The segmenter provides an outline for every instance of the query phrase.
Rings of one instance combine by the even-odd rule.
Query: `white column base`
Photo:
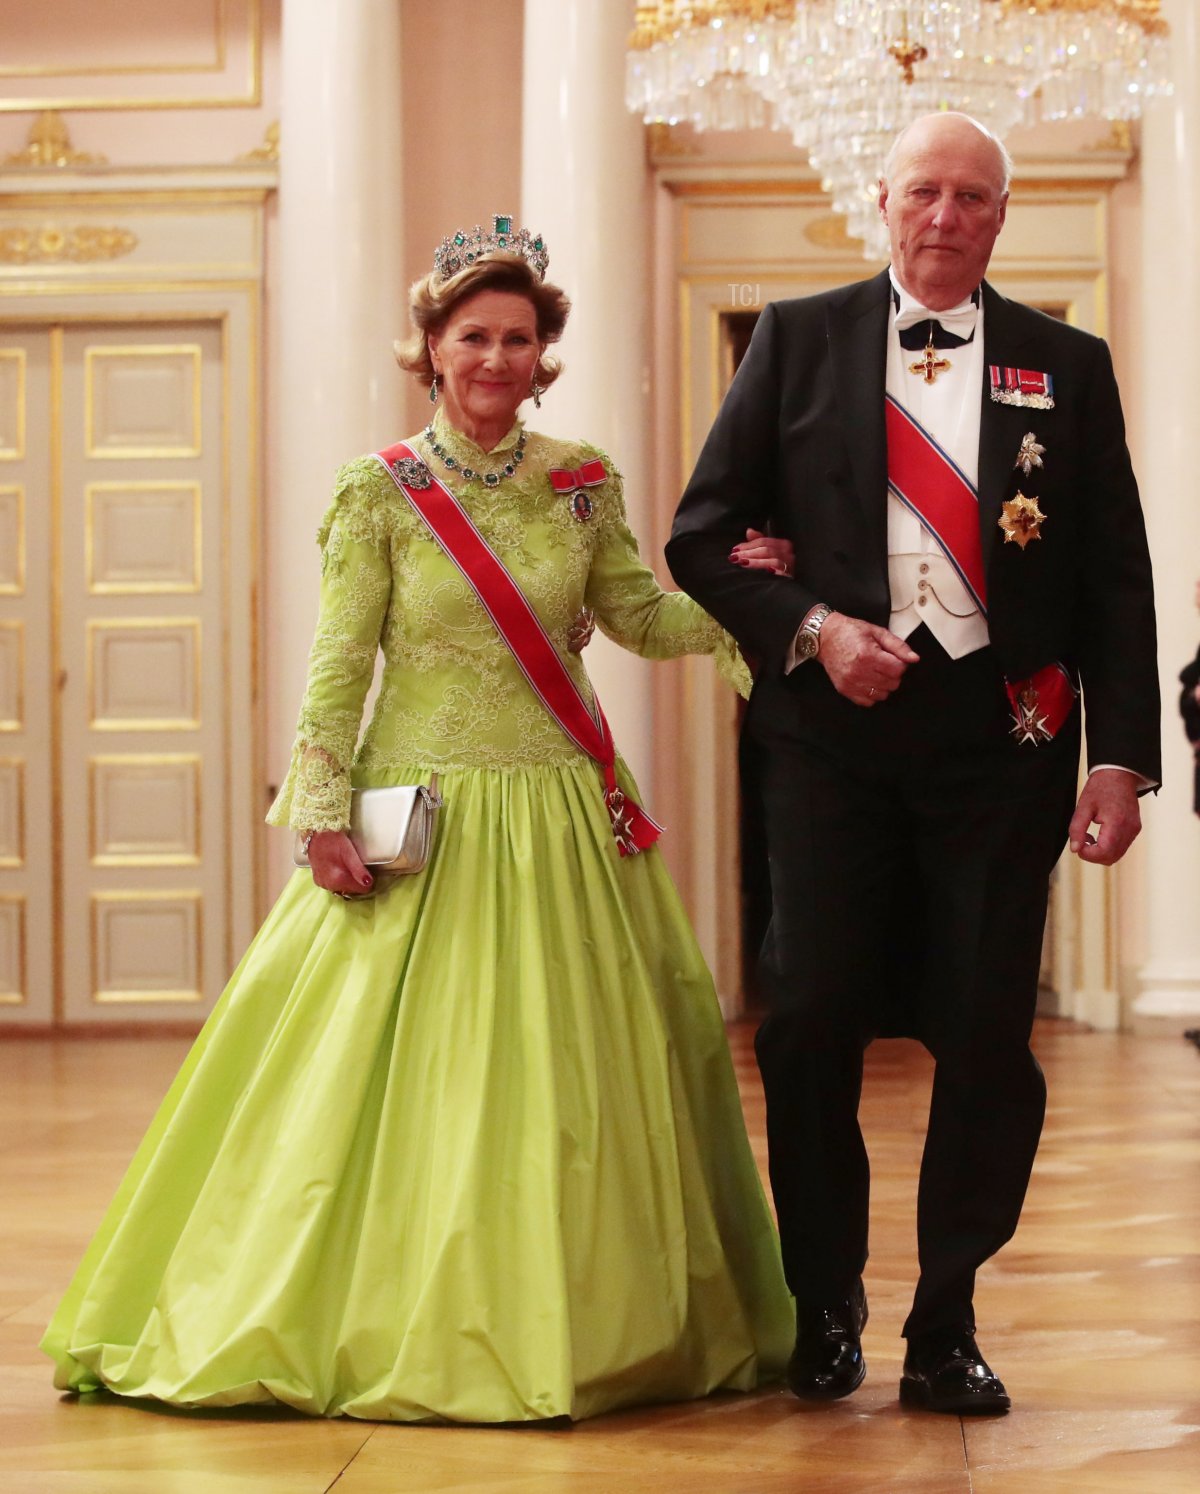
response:
[[[1139,976],[1139,992],[1132,1004],[1132,1012],[1135,1017],[1153,1017],[1176,1018],[1182,1021],[1194,1020],[1200,1025],[1200,964],[1189,961],[1176,963],[1152,963],[1144,968]]]

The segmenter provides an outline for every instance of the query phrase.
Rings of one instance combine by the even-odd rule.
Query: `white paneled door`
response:
[[[69,1024],[203,1015],[222,983],[230,960],[231,870],[252,830],[230,824],[230,776],[251,746],[250,703],[229,658],[230,620],[249,615],[249,597],[229,595],[228,547],[241,543],[228,497],[227,419],[221,322],[138,323],[12,328],[0,336],[0,1013]]]

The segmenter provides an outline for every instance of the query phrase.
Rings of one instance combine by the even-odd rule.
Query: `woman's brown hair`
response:
[[[436,270],[413,282],[409,295],[410,315],[415,331],[407,341],[394,343],[398,365],[426,385],[435,379],[428,347],[429,334],[439,335],[457,307],[465,300],[484,291],[510,292],[526,297],[535,309],[538,341],[548,345],[560,340],[571,306],[566,294],[553,283],[540,281],[523,257],[493,252],[445,281]],[[543,354],[535,370],[535,379],[544,390],[561,374],[563,365],[557,358]]]

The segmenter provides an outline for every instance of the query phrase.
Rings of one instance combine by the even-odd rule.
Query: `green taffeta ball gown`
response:
[[[545,713],[477,599],[378,464],[366,458],[344,468],[322,532],[322,607],[291,770],[270,819],[311,829],[345,825],[350,786],[414,783],[438,771],[445,803],[429,868],[385,883],[370,901],[342,902],[297,871],[249,948],[156,1116],[44,1338],[58,1386],[202,1407],[277,1402],[317,1415],[494,1423],[592,1415],[617,1407],[750,1388],[781,1373],[795,1329],[773,1225],[751,1154],[713,986],[659,851],[620,858],[602,798],[600,774]],[[729,678],[746,683],[731,640],[686,596],[663,593],[638,557],[612,464],[584,521],[546,479],[549,467],[577,467],[594,449],[532,435],[517,477],[498,486],[452,482],[475,522],[522,588],[589,699],[583,664],[566,650],[566,631],[584,603],[609,635],[646,657],[712,652]],[[438,444],[480,471],[496,466],[520,432],[483,454],[438,415]],[[373,719],[355,751],[362,706],[380,645],[386,665]]]

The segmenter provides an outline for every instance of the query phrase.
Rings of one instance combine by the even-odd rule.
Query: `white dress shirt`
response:
[[[915,514],[889,491],[887,498],[888,559],[892,609],[888,629],[904,640],[923,622],[949,656],[957,659],[988,645],[987,621],[939,545]],[[893,278],[892,283],[900,298],[899,308],[893,303],[889,317],[886,390],[932,437],[973,486],[977,485],[983,361],[983,306],[976,308],[974,337],[966,346],[939,351],[937,356],[951,366],[939,372],[932,384],[910,367],[920,356],[901,347],[896,327],[898,317],[916,302]]]

